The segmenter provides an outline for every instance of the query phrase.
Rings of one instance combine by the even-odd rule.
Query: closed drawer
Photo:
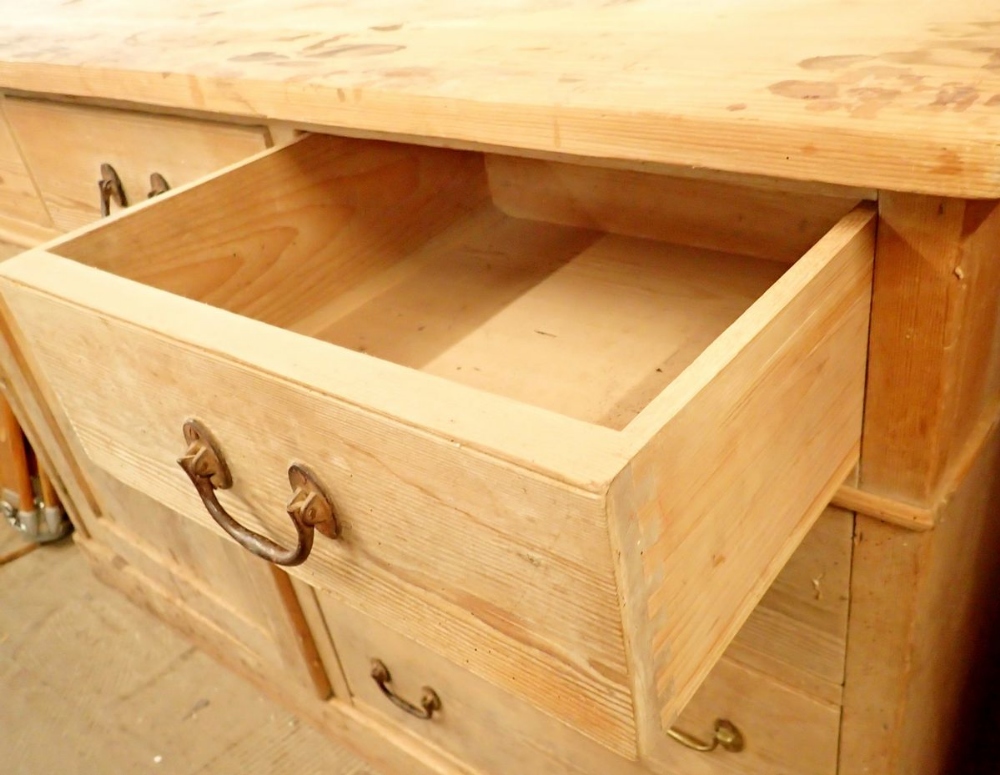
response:
[[[110,164],[120,178],[127,205],[145,201],[151,190],[150,175],[158,172],[171,187],[183,185],[260,151],[267,147],[266,129],[108,109],[8,98],[5,109],[10,125],[54,224],[59,230],[71,230],[96,220],[101,213],[98,183],[102,176],[101,164]],[[115,201],[110,207],[117,208],[121,204]]]
[[[637,763],[622,758],[523,701],[512,696],[368,616],[321,592],[317,597],[349,687],[354,705],[395,730],[406,730],[481,775],[506,775],[512,773],[575,775],[642,775],[648,771]],[[384,691],[372,676],[375,660],[383,665],[389,676]],[[428,718],[422,701],[429,687],[438,701]],[[407,711],[400,704],[413,706]]]
[[[637,756],[640,735],[663,736],[858,458],[875,214],[851,201],[768,192],[405,145],[313,136],[138,207],[0,267],[0,291],[46,391],[89,458],[121,481],[208,525],[213,521],[177,460],[189,448],[181,427],[192,416],[209,428],[232,475],[232,488],[207,493],[244,526],[287,546],[296,540],[287,511],[290,465],[302,462],[320,481],[339,519],[339,538],[316,537],[309,559],[292,570],[490,683],[562,720],[627,758]],[[742,235],[742,255],[718,240],[733,240],[729,224]]]
[[[679,775],[837,775],[841,707],[809,695],[755,670],[724,657],[714,668],[675,724],[675,729],[692,736],[700,743],[710,743],[718,720],[729,721],[742,735],[744,748],[738,752],[727,751],[720,747],[709,753],[693,750],[678,743],[664,746],[656,766],[661,772]]]
[[[853,546],[854,514],[835,508],[828,508],[817,521],[754,610],[726,652],[730,659],[771,676],[806,693],[834,704],[841,704],[845,675],[851,560]]]
[[[5,100],[0,95],[0,228],[28,224],[34,227],[51,227],[51,220],[33,182],[14,136],[7,122]]]
[[[836,771],[840,707],[818,700],[725,657],[718,663],[676,723],[677,728],[709,742],[716,719],[730,720],[744,737],[744,749],[737,753],[718,749],[710,753],[692,751],[671,740],[666,755],[652,770],[611,754],[584,737],[367,616],[336,601],[331,595],[320,594],[319,600],[356,705],[394,727],[406,729],[482,773],[558,773],[562,775],[636,775],[653,771],[667,775],[834,775]],[[427,719],[422,700],[429,687],[439,702]],[[375,661],[383,666],[390,679],[379,684],[372,675]]]

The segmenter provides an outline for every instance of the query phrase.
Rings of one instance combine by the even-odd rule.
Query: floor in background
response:
[[[137,772],[163,775],[375,775],[374,771],[195,649],[164,625],[94,580],[81,556],[69,540],[40,548],[0,566],[0,747],[3,775],[130,775]],[[16,538],[7,524],[0,523],[0,540]]]

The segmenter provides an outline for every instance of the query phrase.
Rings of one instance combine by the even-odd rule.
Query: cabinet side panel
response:
[[[1000,580],[996,560],[1000,534],[1000,433],[995,430],[970,473],[941,514],[936,529],[919,534],[859,515],[854,558],[841,753],[841,773],[883,773],[887,775],[930,775],[952,771],[956,754],[975,725],[979,695],[989,688],[979,679],[984,637],[997,620],[998,604],[995,591]]]

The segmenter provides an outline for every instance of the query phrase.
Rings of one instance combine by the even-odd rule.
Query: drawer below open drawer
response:
[[[312,136],[158,198],[0,266],[3,312],[69,443],[114,476],[191,518],[212,526],[214,514],[244,544],[287,561],[305,560],[292,571],[629,758],[672,723],[858,458],[875,224],[873,209],[853,202],[382,142]],[[188,418],[198,418],[201,436],[181,433]],[[307,523],[319,519],[329,528],[314,539]]]
[[[319,601],[357,708],[432,743],[484,775],[519,773],[562,775],[836,775],[841,707],[815,698],[723,656],[675,724],[677,729],[708,745],[717,721],[724,720],[739,732],[742,750],[695,751],[674,740],[666,741],[659,761],[636,763],[614,755],[556,721],[367,616],[321,592]]]

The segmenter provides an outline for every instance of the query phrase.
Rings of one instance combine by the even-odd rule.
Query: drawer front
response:
[[[852,211],[791,269],[773,262],[507,215],[492,201],[482,155],[377,142],[310,137],[118,215],[0,268],[0,291],[44,385],[89,458],[118,479],[193,519],[212,526],[210,494],[239,523],[287,548],[297,540],[287,510],[292,464],[311,469],[332,501],[340,536],[316,536],[309,559],[292,571],[504,691],[562,720],[625,757],[638,756],[635,707],[645,723],[669,726],[780,570],[858,455],[874,215],[867,209]],[[233,487],[198,491],[176,462],[189,448],[181,427],[191,416],[205,423],[232,475]]]
[[[12,257],[24,251],[25,247],[1,240],[0,241],[0,261],[2,261]]]
[[[505,775],[515,773],[574,775],[640,775],[648,771],[640,764],[619,757],[560,722],[499,689],[354,608],[342,604],[330,595],[319,591],[317,596],[356,707],[397,729],[403,729],[432,744],[482,775]],[[372,677],[373,659],[382,663],[390,675],[385,690],[412,707],[409,711],[399,708]],[[440,704],[429,719],[414,714],[426,714],[421,702],[426,688],[432,689]],[[591,701],[598,706],[603,698],[596,696]]]
[[[6,115],[7,101],[0,96],[0,226],[7,220],[26,223],[38,227],[51,227],[52,223],[47,211],[36,189],[15,138],[8,124]]]
[[[320,592],[319,600],[356,705],[385,721],[429,741],[483,773],[502,775],[514,772],[577,775],[636,775],[652,771],[669,775],[832,775],[836,772],[840,708],[807,695],[726,658],[719,662],[675,725],[677,729],[709,741],[717,718],[730,720],[744,736],[745,750],[735,753],[719,749],[711,753],[693,751],[672,740],[666,760],[657,763],[653,770],[613,755],[567,727],[502,692],[382,624]],[[412,707],[409,711],[399,708],[372,677],[373,659],[385,666],[390,678],[384,689]],[[426,713],[420,702],[428,686],[441,702],[429,720],[413,714]]]
[[[812,697],[756,671],[736,663],[724,657],[716,666],[674,724],[674,728],[705,742],[711,741],[717,719],[733,723],[744,739],[744,751],[732,752],[718,748],[710,753],[694,751],[670,739],[663,749],[664,753],[658,758],[657,768],[671,774],[686,775],[836,775],[841,707]]]
[[[100,215],[100,200],[97,183],[101,178],[101,164],[110,164],[121,180],[127,203],[134,204],[146,199],[151,189],[150,175],[159,172],[171,188],[183,185],[260,151],[268,145],[266,129],[82,106],[56,104],[8,97],[5,107],[7,117],[54,224],[59,229],[68,231],[96,220]],[[0,164],[3,156],[3,140],[0,136]]]

